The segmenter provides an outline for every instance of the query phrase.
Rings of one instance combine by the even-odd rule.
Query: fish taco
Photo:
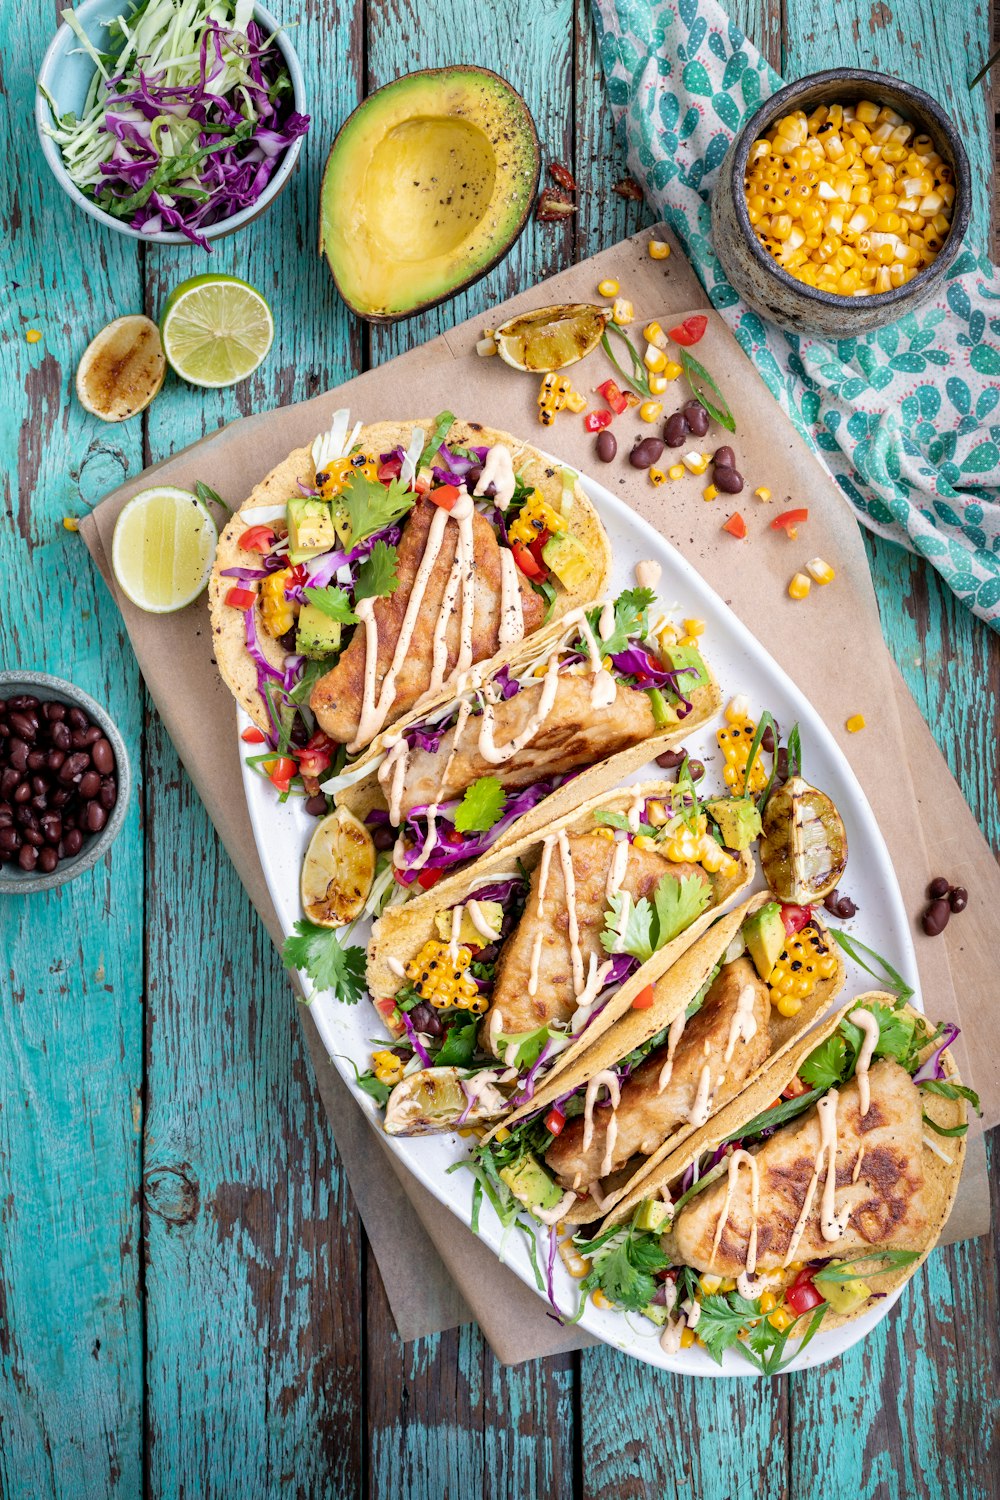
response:
[[[396,882],[414,895],[488,851],[535,830],[655,759],[705,723],[721,707],[721,692],[695,640],[667,620],[650,587],[628,589],[615,600],[577,607],[498,662],[473,667],[448,695],[402,719],[346,774],[322,785],[377,837],[377,848],[392,847]],[[370,773],[359,781],[356,774],[366,764]]]
[[[661,1344],[670,1354],[699,1342],[719,1363],[726,1348],[737,1348],[766,1374],[778,1373],[786,1343],[854,1320],[911,1277],[938,1240],[954,1201],[964,1158],[968,1102],[978,1109],[976,1094],[961,1084],[948,1046],[959,1032],[951,1023],[933,1027],[920,1013],[889,992],[864,993],[810,1030],[615,1206],[592,1239],[576,1236],[572,1252],[584,1258],[582,1287],[628,1312],[640,1312],[662,1327]]]
[[[748,885],[754,870],[749,853],[730,854],[717,842],[687,858],[676,836],[658,840],[646,818],[676,795],[676,784],[655,781],[605,793],[444,881],[424,900],[388,909],[374,926],[368,950],[367,980],[370,994],[392,1030],[412,1047],[411,1067],[384,1048],[360,1082],[385,1105],[389,1133],[422,1133],[500,1117],[530,1099],[544,1077],[560,1072],[605,1033],[702,933],[722,906]]]
[[[311,446],[298,449],[262,480],[222,532],[209,589],[215,655],[222,677],[271,745],[281,750],[314,794],[322,772],[337,771],[391,723],[478,661],[486,660],[604,591],[610,564],[610,544],[596,512],[571,471],[558,468],[517,437],[443,413],[434,419],[361,425],[342,409]]]
[[[844,967],[832,937],[817,916],[795,931],[795,922],[767,894],[757,894],[717,919],[603,1036],[505,1119],[503,1131],[493,1130],[477,1153],[478,1166],[495,1184],[502,1181],[530,1210],[563,1211],[560,1222],[587,1223],[601,1218],[714,1114],[745,1089],[827,1010],[844,983]]]

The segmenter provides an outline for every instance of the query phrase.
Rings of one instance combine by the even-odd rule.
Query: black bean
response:
[[[67,717],[69,724],[72,729],[82,730],[88,727],[88,720],[85,714],[80,708],[73,706],[68,709]]]
[[[60,847],[60,856],[66,855],[73,856],[80,852],[83,842],[83,835],[79,829],[72,828],[65,834]]]
[[[91,751],[91,758],[96,769],[103,775],[109,775],[114,770],[114,756],[111,745],[105,737],[99,737],[93,743]]]
[[[950,910],[948,900],[942,897],[932,901],[923,914],[922,925],[924,933],[929,936],[936,936],[941,934],[947,926],[950,916]]]
[[[596,452],[599,459],[606,464],[613,461],[617,453],[617,439],[611,431],[603,430],[596,438]]]
[[[18,855],[18,863],[21,869],[27,872],[34,870],[38,860],[38,852],[36,848],[29,844],[25,843],[22,846]]]
[[[58,779],[65,785],[78,781],[90,763],[89,755],[81,751],[70,755],[58,771]]]
[[[375,849],[382,852],[387,851],[392,848],[396,841],[396,835],[393,829],[388,825],[378,825],[372,831],[372,836]]]
[[[46,763],[46,753],[41,750],[37,749],[30,752],[27,758],[27,770],[34,772],[40,770]]]
[[[713,456],[713,464],[735,469],[735,456],[732,447],[724,445],[717,449]]]
[[[676,749],[669,749],[656,757],[656,764],[665,769],[674,769],[680,766],[686,757],[685,748],[681,747]]]
[[[15,737],[10,740],[8,748],[8,756],[10,764],[15,770],[23,773],[27,768],[27,760],[29,752],[29,746],[23,739]]]
[[[934,900],[948,896],[951,889],[951,883],[944,877],[936,877],[929,884],[927,890],[927,895],[930,900]]]
[[[38,854],[38,868],[45,873],[52,873],[56,868],[59,862],[59,857],[56,849],[51,847],[46,846],[41,849]]]
[[[14,734],[29,742],[34,741],[37,731],[37,723],[33,721],[32,717],[26,713],[19,712],[9,714],[9,722]]]
[[[629,462],[634,468],[642,470],[649,469],[662,455],[664,448],[663,440],[653,437],[646,437],[638,440],[629,455]]]
[[[99,774],[95,769],[90,769],[82,776],[79,786],[79,792],[82,799],[89,800],[97,796],[101,785],[101,779]]]
[[[477,952],[476,957],[477,961],[484,963],[491,963],[495,961],[499,953],[499,949],[497,944],[491,943],[482,948]]]
[[[22,781],[14,790],[13,795],[13,801],[17,804],[25,804],[32,796],[30,783],[26,781]]]
[[[843,919],[847,919],[854,916],[857,913],[858,909],[855,903],[850,897],[845,895],[839,898],[837,909],[837,915]]]
[[[50,701],[45,704],[43,711],[46,718],[50,721],[60,721],[64,719],[66,714],[66,706],[56,701]]]
[[[787,747],[782,746],[777,751],[775,763],[775,776],[777,781],[783,782],[787,780],[789,771]]]
[[[44,845],[45,841],[44,837],[39,830],[30,828],[25,828],[22,834],[24,842],[29,844],[36,848],[40,848]]]
[[[0,774],[0,795],[7,799],[22,779],[22,774],[13,768],[8,766]]]
[[[50,737],[54,746],[61,752],[66,753],[72,748],[72,732],[67,724],[63,722],[59,722],[53,725]]]
[[[472,494],[482,475],[482,466],[476,463],[468,472],[465,480],[467,491]]]
[[[25,803],[14,807],[14,818],[16,825],[20,828],[31,826],[35,821],[35,815],[30,806]]]
[[[305,803],[305,808],[308,813],[315,817],[323,816],[327,811],[327,804],[326,797],[322,794],[316,794],[309,797]],[[93,796],[97,794],[100,786],[98,777],[98,785],[85,795]],[[81,782],[81,791],[83,791],[83,782]],[[84,782],[89,778],[85,777]]]
[[[7,705],[8,710],[22,711],[32,709],[37,709],[39,705],[37,698],[30,695],[20,694],[8,700]]]
[[[93,833],[99,832],[104,827],[107,820],[107,813],[99,802],[91,801],[86,804],[84,814],[85,825],[88,830]]]
[[[766,753],[773,754],[775,747],[775,735],[772,726],[768,723],[763,732],[761,738],[761,747]]]
[[[949,905],[952,913],[957,914],[961,912],[967,907],[968,901],[968,893],[965,887],[956,886],[951,890],[949,898]]]
[[[39,820],[40,828],[48,843],[57,848],[62,835],[62,822],[57,812],[48,811]]]
[[[64,807],[70,799],[72,794],[67,790],[63,788],[58,788],[50,793],[49,800],[51,808],[59,808]]]
[[[701,780],[705,774],[705,766],[700,760],[690,760],[688,764],[688,770],[692,781],[697,782]]]
[[[718,465],[714,468],[713,481],[716,488],[723,493],[730,494],[737,494],[743,491],[744,485],[743,477],[734,468]]]
[[[0,852],[13,853],[20,847],[21,837],[18,831],[12,826],[0,827]]]
[[[45,778],[38,775],[33,775],[30,779],[31,788],[36,795],[46,791],[48,787],[48,782]]]
[[[0,828],[11,826],[13,819],[13,814],[9,804],[0,804]]]
[[[665,420],[663,432],[664,441],[668,447],[675,448],[683,446],[687,438],[689,431],[687,420],[683,412],[677,411]]]
[[[31,798],[30,805],[34,811],[40,813],[46,811],[48,807],[48,794],[44,792],[37,794]]]
[[[699,437],[703,436],[709,431],[710,419],[707,411],[698,401],[688,401],[683,408],[683,415],[692,434]]]
[[[117,788],[113,780],[108,777],[102,784],[98,797],[100,804],[108,811],[115,806],[117,799]]]

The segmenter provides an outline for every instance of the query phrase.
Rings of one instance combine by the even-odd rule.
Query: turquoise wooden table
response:
[[[611,137],[587,0],[442,0],[423,6],[276,0],[306,68],[312,131],[293,184],[261,223],[218,246],[210,268],[236,271],[263,289],[278,313],[275,349],[251,382],[215,395],[169,382],[144,419],[106,429],[70,398],[75,364],[91,333],[115,314],[159,310],[170,288],[205,262],[190,249],[138,249],[71,211],[44,166],[30,126],[34,74],[57,18],[57,0],[2,5],[3,230],[9,259],[3,313],[0,662],[69,676],[108,705],[129,745],[138,784],[124,833],[98,871],[48,897],[0,900],[0,1494],[7,1500],[141,1495],[494,1497],[675,1496],[968,1496],[996,1493],[997,1453],[984,1395],[997,1374],[998,1272],[987,1240],[936,1253],[877,1333],[836,1366],[764,1384],[666,1378],[604,1349],[511,1370],[500,1369],[474,1327],[401,1347],[316,1095],[287,980],[144,693],[118,615],[77,537],[61,526],[124,478],[239,414],[308,397],[640,227],[644,210],[611,191],[625,169]],[[394,330],[369,329],[349,319],[315,250],[319,176],[332,133],[365,91],[409,69],[459,61],[496,65],[526,94],[548,158],[568,162],[586,187],[573,223],[530,226],[509,260],[456,302]],[[897,71],[939,95],[961,123],[974,166],[976,228],[985,240],[993,166],[990,99],[965,87],[970,58],[984,55],[987,18],[982,1],[738,0],[730,11],[787,78],[840,62]],[[999,846],[1000,640],[962,611],[922,564],[888,543],[869,546],[888,644],[995,848]]]

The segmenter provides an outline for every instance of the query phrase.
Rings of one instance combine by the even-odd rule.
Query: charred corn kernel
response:
[[[646,807],[646,820],[652,827],[661,827],[668,821],[670,816],[664,803],[657,800],[649,800]]]
[[[487,335],[476,342],[476,353],[481,357],[489,357],[498,353],[498,346],[495,339],[491,336]]]
[[[670,254],[670,247],[667,242],[651,239],[648,244],[648,252],[651,259],[658,260],[662,260],[668,258]]]
[[[630,300],[615,295],[612,310],[612,320],[619,326],[630,323],[634,316],[633,304]]]
[[[696,637],[701,635],[705,632],[706,624],[704,620],[697,618],[688,618],[683,621],[686,634],[692,637]]]
[[[835,570],[820,557],[811,559],[805,564],[806,570],[814,582],[823,585],[828,584],[835,576]]]
[[[697,862],[700,851],[700,834],[682,826],[680,831],[662,843],[661,851],[669,861],[679,863]]]
[[[650,373],[647,382],[652,393],[656,396],[664,394],[668,388],[669,382],[667,378],[664,374]]]
[[[666,481],[667,475],[665,471],[655,466],[651,466],[648,472],[650,482],[655,486],[661,485]]]
[[[750,700],[744,695],[736,695],[730,701],[725,710],[724,717],[730,724],[742,726],[749,720]]]
[[[590,1267],[589,1262],[579,1254],[573,1243],[571,1235],[560,1240],[557,1245],[558,1253],[569,1274],[576,1279],[581,1279],[588,1274]],[[499,1130],[493,1139],[500,1140]]]
[[[539,419],[543,425],[550,425],[554,422],[556,414],[566,406],[568,396],[572,389],[571,382],[567,376],[556,373],[546,373],[542,379],[537,400],[539,411]]]
[[[684,477],[687,471],[682,463],[671,465],[667,472],[669,477],[673,480],[678,480]]]
[[[588,404],[586,396],[570,387],[565,400],[566,409],[574,413],[580,413],[586,410]]]
[[[63,518],[62,524],[65,529],[70,532],[77,532],[79,529],[79,522],[76,517],[67,516]]]
[[[372,1060],[373,1070],[377,1079],[381,1082],[390,1086],[396,1084],[402,1079],[404,1071],[403,1061],[389,1050],[381,1050],[372,1054]]]
[[[602,297],[611,298],[616,297],[620,289],[620,285],[618,281],[612,278],[605,278],[598,284],[597,291]]]
[[[858,713],[848,717],[844,725],[849,733],[856,733],[862,730],[866,727],[866,721],[863,714]]]
[[[372,480],[377,479],[379,465],[372,459],[367,458],[363,453],[356,453],[334,461],[316,476],[321,494],[326,498],[330,498],[340,493],[350,478],[359,473]]]
[[[719,1292],[722,1285],[722,1278],[713,1274],[705,1273],[699,1277],[699,1286],[705,1295],[713,1295]]]
[[[797,572],[791,580],[788,586],[788,595],[795,600],[803,600],[809,595],[811,585],[810,579],[805,573]]]
[[[706,453],[700,453],[692,451],[683,456],[682,463],[691,474],[700,475],[706,471],[710,462],[710,455]]]
[[[285,634],[294,625],[297,614],[297,607],[285,599],[284,592],[286,585],[291,583],[293,570],[289,568],[270,573],[263,581],[260,588],[260,606],[263,622],[266,628],[273,637],[277,638]]]
[[[666,350],[668,341],[667,336],[658,322],[654,321],[646,325],[643,331],[643,336],[649,345],[660,351]]]
[[[607,1310],[611,1309],[613,1305],[601,1289],[597,1288],[591,1294],[592,1301],[595,1306],[603,1310]]]
[[[716,498],[719,492],[714,484],[710,484],[702,492],[704,501],[711,502]]]
[[[683,372],[681,365],[669,359],[662,373],[668,381],[676,380]]]
[[[809,922],[801,931],[790,936],[769,977],[768,986],[772,999],[783,1016],[797,1015],[803,1001],[812,994],[820,980],[832,978],[836,972],[837,964],[831,948],[814,923]]]
[[[657,847],[657,841],[648,835],[637,835],[634,840],[634,847],[645,850],[655,850]]]
[[[663,406],[661,402],[655,401],[644,401],[639,408],[639,417],[643,422],[652,423],[658,420],[663,411]]]
[[[599,837],[614,843],[614,830],[609,827],[601,826],[593,830],[594,836]]]
[[[644,363],[647,369],[655,374],[661,374],[667,363],[667,356],[663,351],[651,343],[648,343],[644,355]]]
[[[795,1016],[802,1008],[803,999],[783,994],[775,1002],[777,1010],[783,1017],[790,1018]]]
[[[547,530],[553,535],[564,530],[563,520],[560,514],[547,503],[539,491],[535,490],[528,498],[514,522],[510,525],[508,534],[511,540],[527,545],[536,540],[541,533]]]
[[[768,1321],[777,1331],[783,1331],[789,1327],[794,1322],[794,1318],[790,1311],[784,1307],[780,1307],[771,1312],[768,1316]]]
[[[501,1125],[496,1130],[494,1137],[498,1144],[502,1143],[510,1138],[511,1131],[505,1126]]]
[[[720,1289],[723,1293],[727,1293],[736,1289],[737,1284],[736,1279],[731,1277],[729,1278],[723,1278]]]
[[[687,1349],[692,1347],[696,1341],[696,1334],[691,1328],[686,1327],[682,1330],[680,1344],[682,1349]]]
[[[455,1007],[480,1012],[486,1008],[486,997],[480,995],[474,979],[468,971],[472,960],[471,949],[459,946],[453,959],[450,944],[436,939],[429,939],[404,968],[405,977],[410,980],[419,995],[433,1006],[440,1009]]]
[[[749,717],[747,699],[734,699],[726,711],[727,725],[716,731],[716,739],[724,757],[723,778],[729,788],[743,787],[749,751],[756,731],[756,722]],[[751,773],[749,790],[754,793],[762,791],[768,780],[768,774],[762,762],[763,758],[759,753],[755,758]],[[736,704],[747,704],[746,710],[740,709],[734,718],[733,711]]]
[[[772,497],[771,491],[767,488],[763,486],[756,488],[753,495],[761,502],[769,502]]]
[[[40,342],[42,335],[41,331],[33,328],[26,330],[25,337],[27,343],[34,344]]]

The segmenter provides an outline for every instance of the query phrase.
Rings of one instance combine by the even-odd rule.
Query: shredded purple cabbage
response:
[[[430,754],[435,754],[438,750],[442,739],[447,732],[448,725],[443,725],[442,727],[430,730],[415,726],[404,731],[404,738],[410,747],[423,750]]]
[[[258,688],[263,697],[262,682],[275,681],[283,686],[283,673],[274,668],[267,660],[260,647],[257,635],[256,614],[256,605],[244,610],[245,632],[247,651],[256,665],[258,678]]]
[[[306,602],[303,590],[307,587],[323,587],[332,582],[341,567],[358,563],[369,555],[378,541],[384,541],[388,546],[397,544],[401,535],[401,527],[394,523],[367,537],[349,550],[339,550],[325,554],[306,565],[307,571],[304,582],[286,591],[286,597],[301,603]]]
[[[505,906],[513,894],[523,886],[524,882],[519,876],[505,881],[499,881],[492,884],[476,888],[471,894],[473,898],[479,901],[491,900]]]
[[[518,681],[511,678],[509,665],[505,665],[492,677],[492,684],[499,689],[505,702],[516,695],[521,690],[521,685]]]
[[[562,1317],[561,1311],[555,1300],[554,1285],[554,1269],[558,1243],[557,1226],[552,1224],[549,1228],[549,1246],[547,1260],[547,1294],[550,1304],[558,1316]]]
[[[267,576],[267,570],[263,568],[237,567],[231,567],[221,571],[221,576],[235,578],[241,581],[257,581]]]
[[[536,1060],[525,1077],[517,1097],[510,1102],[518,1107],[532,1099],[538,1074],[544,1067],[550,1055],[552,1046],[551,1039],[545,1042]]]
[[[420,1036],[406,1011],[400,1011],[407,1037],[424,1067],[432,1067],[432,1058],[421,1041]]]
[[[437,822],[437,843],[423,866],[429,868],[446,868],[475,858],[486,852],[517,819],[533,808],[554,790],[561,778],[549,778],[510,795],[501,818],[489,829],[480,833],[457,834],[453,826],[448,826],[449,817],[458,807],[458,801],[440,804]],[[427,833],[422,821],[427,806],[414,808],[406,820],[407,831],[416,842],[403,853],[403,869],[408,870],[421,856]]]
[[[924,1062],[913,1076],[913,1083],[919,1084],[934,1080],[945,1080],[947,1075],[942,1063],[942,1055],[960,1033],[960,1028],[952,1022],[944,1023],[944,1029],[939,1044]]]

